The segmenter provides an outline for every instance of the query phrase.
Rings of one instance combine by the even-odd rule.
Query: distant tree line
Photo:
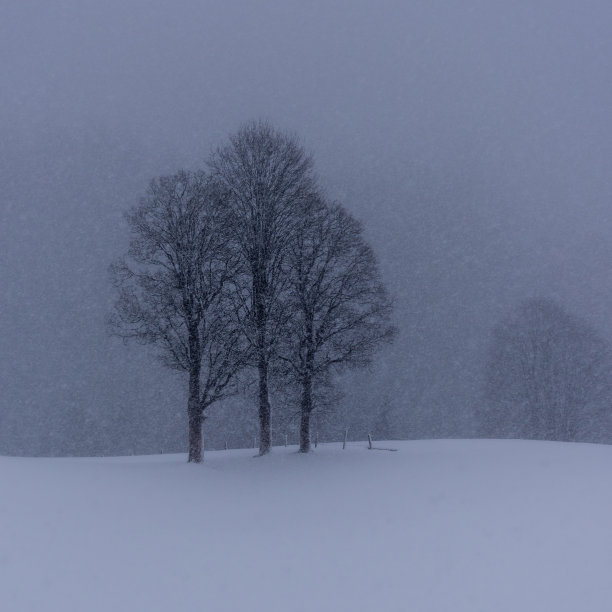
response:
[[[541,439],[545,440],[609,442],[612,429],[611,409],[612,389],[612,363],[610,347],[588,323],[569,313],[554,300],[546,298],[533,298],[523,302],[494,328],[489,348],[485,382],[485,404],[481,411],[481,433],[486,436]]]
[[[256,374],[259,454],[269,453],[272,437],[271,384],[284,391],[285,397],[298,398],[300,452],[310,451],[311,417],[316,405],[333,396],[333,376],[344,368],[367,365],[380,345],[393,339],[395,330],[390,321],[392,304],[381,278],[375,255],[364,237],[362,226],[340,204],[329,202],[313,176],[313,162],[293,135],[280,132],[265,122],[255,122],[244,126],[210,156],[205,169],[195,172],[183,171],[153,180],[141,201],[127,216],[131,238],[128,253],[112,265],[111,272],[118,296],[109,320],[112,333],[157,348],[158,355],[167,366],[185,373],[188,389],[189,462],[202,461],[202,426],[209,407],[248,386],[252,372]]]

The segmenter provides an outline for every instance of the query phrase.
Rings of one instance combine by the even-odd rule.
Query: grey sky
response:
[[[118,2],[4,0],[0,5],[0,261],[1,409],[50,415],[69,404],[100,412],[109,404],[146,414],[172,406],[177,383],[136,349],[107,338],[103,322],[112,298],[105,271],[127,242],[121,213],[136,201],[153,175],[202,164],[209,151],[246,120],[262,117],[299,134],[315,158],[317,172],[328,192],[364,220],[397,303],[397,320],[403,334],[385,357],[385,369],[376,372],[373,396],[390,384],[409,409],[425,413],[442,409],[452,430],[455,415],[477,400],[482,350],[492,324],[520,299],[535,293],[556,296],[590,319],[610,338],[612,235],[612,8],[609,2],[501,1],[487,0],[425,1]]]

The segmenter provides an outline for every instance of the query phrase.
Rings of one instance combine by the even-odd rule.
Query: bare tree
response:
[[[346,367],[362,366],[368,363],[379,346],[394,337],[395,329],[390,322],[392,306],[382,281],[374,253],[364,238],[361,225],[341,206],[327,204],[317,197],[301,205],[299,221],[289,250],[288,263],[289,274],[288,295],[289,309],[293,314],[282,359],[301,388],[300,452],[310,451],[310,422],[313,409],[313,386],[329,383],[330,373]]]
[[[144,198],[126,217],[132,234],[128,256],[111,267],[112,276],[119,293],[110,321],[112,331],[121,337],[156,346],[163,361],[168,367],[188,373],[189,462],[200,462],[202,455],[202,424],[206,408],[232,392],[235,377],[246,361],[240,334],[228,314],[226,288],[236,272],[237,263],[227,245],[222,207],[212,184],[203,173],[179,173],[152,181]]]
[[[610,396],[610,355],[608,345],[587,323],[568,313],[552,299],[535,298],[523,302],[516,311],[497,325],[493,332],[487,365],[485,394],[488,404],[482,417],[484,434],[566,441],[577,440],[598,440],[602,423],[608,419]]]
[[[269,451],[271,443],[271,412],[269,394],[269,376],[270,364],[290,313],[281,302],[287,278],[285,263],[288,247],[292,241],[297,207],[311,196],[314,188],[312,176],[312,162],[294,137],[277,131],[265,122],[256,122],[245,126],[229,139],[229,143],[215,152],[211,158],[210,165],[215,179],[226,196],[231,216],[230,228],[233,242],[242,262],[241,274],[236,278],[234,294],[234,313],[254,356],[253,365],[257,368],[259,381],[258,396],[260,429],[259,451],[262,455]]]

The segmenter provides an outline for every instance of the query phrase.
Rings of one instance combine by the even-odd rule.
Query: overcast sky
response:
[[[317,174],[331,196],[340,200],[364,222],[396,302],[396,317],[401,335],[368,385],[370,397],[390,389],[399,404],[416,413],[443,409],[451,416],[465,413],[478,398],[483,351],[491,326],[521,299],[536,294],[557,297],[573,311],[590,318],[609,339],[612,335],[612,5],[605,1],[305,1],[54,1],[2,0],[0,10],[0,411],[51,415],[68,404],[100,413],[110,405],[140,414],[183,409],[175,377],[162,371],[140,347],[128,348],[106,334],[104,321],[113,297],[107,274],[108,264],[125,250],[127,235],[122,213],[136,202],[154,175],[202,166],[208,153],[244,122],[259,117],[298,134],[315,159]]]

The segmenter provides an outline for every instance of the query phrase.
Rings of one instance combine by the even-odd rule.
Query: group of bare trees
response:
[[[311,160],[294,136],[277,131],[267,123],[258,122],[245,125],[209,158],[206,172],[184,172],[154,180],[142,200],[126,217],[132,234],[128,254],[110,268],[119,295],[109,322],[115,335],[157,347],[164,364],[188,374],[189,462],[201,461],[202,424],[209,405],[237,391],[239,382],[255,371],[257,376],[260,455],[269,452],[271,444],[270,378],[300,391],[300,451],[310,450],[310,420],[315,392],[326,387],[338,369],[366,364],[381,343],[392,339],[391,303],[380,276],[375,256],[364,238],[361,225],[340,205],[328,202],[314,179]]]
[[[494,437],[512,437],[567,441],[609,441],[612,388],[612,360],[609,346],[588,323],[569,313],[553,299],[535,298],[524,302],[494,328],[490,345],[486,375],[486,407],[482,414],[482,434]]]

